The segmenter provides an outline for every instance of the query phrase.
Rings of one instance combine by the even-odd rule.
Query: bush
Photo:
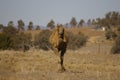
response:
[[[1,33],[0,36],[0,49],[5,50],[6,49],[10,49],[13,45],[12,41],[10,36],[4,33]]]
[[[115,39],[117,36],[118,35],[114,32],[110,30],[109,30],[105,33],[106,39]]]
[[[9,26],[8,27],[4,27],[2,31],[2,32],[10,35],[14,35],[18,33],[18,31],[15,27]]]
[[[120,25],[117,27],[117,31],[120,32]]]
[[[43,30],[37,35],[36,35],[34,43],[35,46],[38,46],[39,49],[48,50],[49,50],[50,47],[49,38],[51,34],[51,31],[47,30]]]
[[[13,39],[17,34],[18,32],[16,28],[12,26],[6,26],[8,27],[3,27],[2,31],[1,29],[0,40],[0,49],[4,49],[2,50],[9,49],[13,49],[14,43]],[[15,39],[15,41],[16,41],[16,40]]]
[[[27,46],[31,44],[31,35],[29,34],[23,34],[25,33],[10,35],[12,34],[5,33],[1,33],[0,36],[0,49],[3,50],[10,49],[19,50],[23,49],[24,51],[24,46]]]
[[[26,34],[28,33],[24,34],[26,33],[22,33],[18,34],[14,36],[12,36],[13,47],[11,47],[15,50],[18,50],[23,49],[25,52],[24,47],[25,46],[26,46],[30,47],[31,43],[31,38],[32,38],[31,34]]]
[[[83,34],[82,33],[74,34],[69,32],[68,35],[69,40],[68,45],[68,49],[70,49],[75,50],[81,48],[84,44],[85,46],[86,40],[87,42],[87,37]]]
[[[32,39],[31,34],[19,33],[21,34],[17,33],[13,35],[12,32],[9,36],[8,32],[8,30],[5,34],[5,32],[0,34],[0,49],[8,49],[21,50],[21,49],[25,51],[26,50],[26,46],[29,47],[32,45],[31,39],[31,37]],[[39,34],[35,36],[34,45],[34,47],[36,47],[40,49],[47,50],[48,50],[52,47],[51,46],[49,42],[49,38],[52,32],[49,30],[42,30]],[[68,49],[70,49],[75,50],[80,48],[86,43],[87,37],[85,36],[81,33],[75,34],[68,32],[67,32],[69,40],[68,45]]]
[[[81,33],[75,35],[69,32],[67,32],[69,40],[68,45],[68,49],[70,49],[75,50],[81,48],[84,44],[85,46],[86,40],[87,42],[87,37],[85,36]],[[51,34],[51,31],[47,30],[44,30],[41,32],[37,35],[36,34],[35,41],[35,46],[38,46],[39,49],[48,50],[50,50],[48,49],[52,47],[51,46],[49,42],[49,38]]]
[[[111,51],[113,54],[120,53],[120,37],[119,35],[116,39],[114,44],[111,50]]]

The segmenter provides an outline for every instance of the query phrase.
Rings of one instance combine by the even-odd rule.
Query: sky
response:
[[[31,21],[35,24],[33,25],[41,25],[46,26],[48,22],[52,19],[54,20],[56,24],[59,23],[66,24],[64,23],[69,23],[72,17],[75,17],[78,23],[81,19],[84,19],[86,21],[89,19],[95,19],[99,17],[101,18],[104,17],[105,14],[110,11],[115,11],[120,12],[120,0],[0,0],[0,24],[7,25],[9,21],[13,21],[15,25],[17,25],[17,21],[21,19],[25,22],[25,25],[28,25],[29,21]]]

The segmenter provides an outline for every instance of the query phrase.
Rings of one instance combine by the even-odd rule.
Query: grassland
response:
[[[106,52],[104,54],[103,48],[101,48],[103,52],[99,53],[93,51],[94,47],[98,48],[94,45],[92,45],[93,49],[92,49],[90,45],[84,47],[79,50],[74,51],[68,50],[66,54],[65,55],[65,66],[67,70],[66,72],[62,73],[58,73],[56,63],[57,65],[57,59],[53,52],[52,51],[48,51],[38,50],[32,49],[25,53],[17,51],[10,51],[4,50],[6,51],[0,51],[0,80],[119,80],[120,78],[120,55],[116,55],[110,54]],[[110,45],[105,45],[108,46]]]
[[[53,52],[54,51],[46,51],[34,49],[30,49],[30,50],[26,52],[9,50],[0,51],[0,80],[120,80],[120,55],[118,54],[114,55],[109,53],[112,45],[112,42],[103,40],[100,44],[96,42],[97,38],[95,37],[99,36],[103,37],[104,36],[102,31],[100,35],[100,30],[97,34],[94,30],[95,33],[94,34],[90,34],[91,32],[80,30],[87,33],[85,34],[88,35],[90,40],[89,42],[87,42],[86,46],[85,46],[78,50],[72,51],[74,50],[67,50],[67,51],[64,57],[65,62],[64,62],[66,70],[66,72],[60,73],[57,72],[57,59]],[[93,42],[91,42],[91,39],[92,39]]]

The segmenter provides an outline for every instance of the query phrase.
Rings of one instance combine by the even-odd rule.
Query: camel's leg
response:
[[[57,48],[54,48],[54,51],[57,57],[58,61],[58,70],[62,69],[61,68],[61,61],[59,52]]]
[[[65,71],[64,64],[64,52],[62,51],[60,55],[60,60],[61,70],[64,71]]]

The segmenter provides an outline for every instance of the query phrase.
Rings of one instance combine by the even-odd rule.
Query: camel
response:
[[[55,30],[54,29],[49,39],[49,41],[52,47],[54,52],[57,56],[58,60],[58,71],[60,72],[64,72],[66,70],[63,64],[64,59],[64,55],[66,51],[68,40],[68,36],[67,38],[66,32],[62,25],[60,24],[58,24]]]

